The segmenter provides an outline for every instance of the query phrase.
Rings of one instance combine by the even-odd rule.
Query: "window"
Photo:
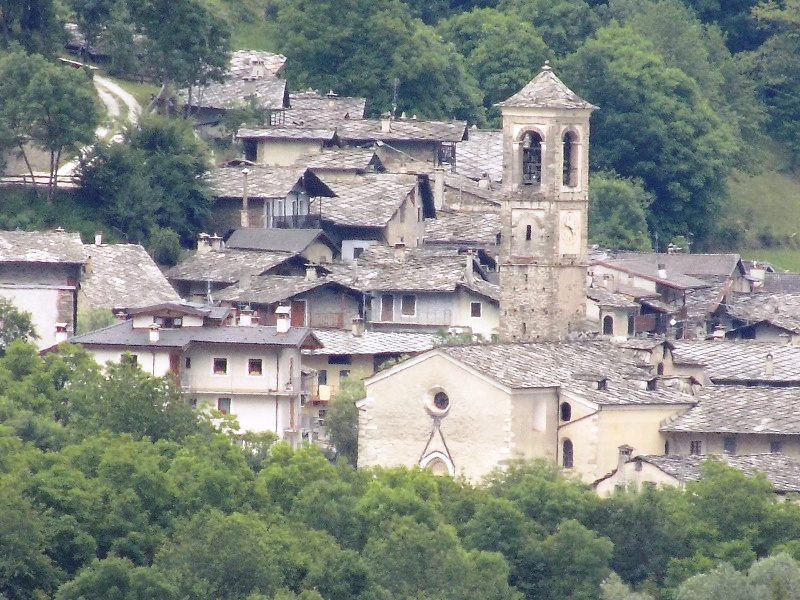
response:
[[[436,408],[441,411],[445,411],[449,406],[449,399],[448,395],[444,392],[439,392],[434,395],[433,403]]]
[[[560,406],[560,414],[561,420],[566,422],[571,420],[571,405],[567,402],[563,402]]]
[[[392,321],[394,316],[394,296],[391,294],[382,294],[381,297],[381,314],[380,321]]]
[[[327,370],[318,370],[318,385],[327,385],[328,381],[328,374]]]
[[[355,247],[353,250],[353,259],[357,259],[362,255],[365,250],[365,248],[361,247]]]
[[[213,358],[213,373],[217,375],[223,375],[227,374],[227,358]]]
[[[414,316],[416,312],[416,296],[414,295],[407,294],[401,296],[401,314],[407,316]]]
[[[571,469],[574,465],[573,444],[568,438],[562,442],[562,467]]]
[[[189,405],[191,409],[197,409],[197,407],[198,403],[197,398],[190,398],[189,401]]]
[[[182,317],[154,317],[154,323],[159,325],[163,329],[167,329],[182,328]]]
[[[607,314],[603,319],[603,335],[613,335],[614,329],[613,317]]]
[[[782,452],[782,442],[778,441],[772,441],[770,444],[770,452],[773,453],[778,453]]]
[[[218,398],[217,403],[217,409],[223,414],[229,414],[231,409],[231,398]]]
[[[532,226],[530,225],[526,225],[526,229],[525,240],[527,241],[531,241],[532,237]]]
[[[126,365],[133,366],[137,365],[138,361],[138,355],[125,352],[120,357],[120,363]]]
[[[735,438],[731,437],[723,437],[723,451],[728,454],[736,454],[736,442]]]
[[[647,381],[646,387],[647,391],[656,391],[657,389],[657,382],[656,378],[651,380]]]
[[[470,316],[473,318],[480,318],[482,315],[482,302],[471,302],[470,309]]]
[[[191,357],[187,357],[189,356],[185,357],[185,368],[187,369],[191,368]]]
[[[563,166],[562,181],[565,186],[574,187],[577,185],[577,170],[578,160],[577,153],[578,147],[576,134],[572,132],[566,132],[563,138]]]
[[[328,360],[328,364],[335,365],[347,365],[351,364],[351,359],[350,355],[329,355]]]
[[[702,442],[700,441],[691,441],[690,444],[690,454],[693,455],[698,455],[702,454]]]
[[[350,370],[348,369],[345,370],[340,370],[339,372],[339,376],[340,380],[350,376]]]
[[[522,163],[522,183],[526,185],[537,185],[541,183],[542,165],[542,154],[541,150],[542,138],[537,132],[528,132],[523,136],[522,143],[523,150]]]
[[[263,374],[263,369],[262,359],[250,358],[252,359],[248,359],[248,375],[254,375],[259,376]]]
[[[451,405],[449,395],[439,386],[428,391],[425,400],[425,408],[429,415],[436,417],[444,417],[449,411]]]

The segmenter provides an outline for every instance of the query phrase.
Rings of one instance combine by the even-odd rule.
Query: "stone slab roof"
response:
[[[469,138],[459,142],[456,151],[456,163],[457,173],[475,181],[482,179],[487,173],[490,180],[496,184],[502,182],[503,168],[503,138],[501,130],[483,130],[472,128],[468,132]]]
[[[620,293],[611,291],[603,287],[589,287],[587,290],[587,297],[594,301],[601,306],[610,308],[633,309],[639,308],[639,304],[631,300],[627,295]]]
[[[793,292],[800,293],[800,273],[774,273],[766,272],[764,276],[763,291],[771,293],[791,293]]]
[[[498,236],[501,231],[501,220],[499,212],[475,212],[443,210],[437,210],[437,215],[435,219],[426,220],[425,237],[425,243],[442,243],[468,245],[491,246],[498,246]]]
[[[800,434],[800,389],[795,387],[753,386],[728,386],[712,385],[701,389],[695,397],[699,404],[684,413],[667,419],[662,423],[661,431],[687,433],[721,433],[791,435]]]
[[[214,283],[233,284],[245,277],[262,274],[293,258],[296,254],[285,252],[276,252],[226,249],[222,251],[212,251],[196,254],[167,271],[166,276],[169,280],[182,281],[209,281]]]
[[[73,337],[68,341],[88,347],[112,347],[136,349],[141,347],[154,348],[176,348],[185,349],[194,344],[215,344],[256,346],[317,347],[319,342],[311,329],[304,327],[291,327],[286,334],[277,334],[275,326],[234,326],[188,327],[160,330],[158,342],[151,342],[148,328],[133,328],[133,321],[129,320],[93,332]]]
[[[478,182],[463,175],[450,173],[445,173],[445,186],[448,190],[448,198],[458,198],[466,194],[470,197],[470,204],[475,204],[475,197],[482,203],[486,205],[486,210],[499,209],[504,197],[504,193],[499,185],[495,184],[490,188],[482,187]],[[454,204],[460,200],[452,200]]]
[[[552,71],[547,63],[540,73],[521,90],[506,100],[496,105],[502,107],[537,108],[576,109],[596,109],[596,107],[582,99],[565,85]]]
[[[44,263],[83,264],[86,260],[83,244],[78,233],[71,233],[60,231],[0,231],[0,263]]]
[[[300,158],[295,164],[313,169],[343,171],[349,171],[357,173],[362,173],[372,170],[382,170],[382,164],[374,149],[350,148],[335,148],[326,149],[319,153]]]
[[[702,276],[715,275],[720,275],[716,268],[727,270],[724,276],[731,276],[738,260],[738,255],[695,255],[640,253],[625,253],[612,258],[593,261],[593,264],[598,264],[654,281],[679,289],[695,289],[709,286],[708,281]],[[665,264],[666,277],[660,277],[658,264]]]
[[[251,128],[243,127],[238,130],[237,134],[237,138],[242,139],[307,140],[326,142],[333,142],[336,138],[336,132],[335,128],[325,128],[303,127],[288,125],[262,128]]]
[[[691,455],[687,456],[675,455],[639,455],[632,460],[650,463],[669,475],[683,481],[698,481],[701,477],[703,463],[709,460],[719,460],[742,471],[750,477],[759,471],[764,474],[776,493],[800,492],[800,461],[781,453],[769,454],[733,455]]]
[[[156,264],[142,246],[133,244],[87,245],[85,249],[88,259],[85,272],[81,282],[81,290],[92,307],[123,308],[139,307],[148,304],[173,301],[180,301],[179,297]]]
[[[292,191],[302,187],[301,179],[306,169],[298,167],[264,167],[263,166],[248,166],[248,197],[253,199],[276,198],[284,198]],[[216,197],[225,198],[242,198],[244,178],[241,167],[233,167],[226,166],[214,168],[207,172],[205,177],[210,189]]]
[[[329,186],[337,197],[323,199],[321,203],[321,214],[323,219],[339,225],[371,227],[384,227],[391,219],[416,185],[417,181],[416,175],[396,174],[369,174],[350,180],[331,182]]]
[[[349,287],[332,278],[326,278],[308,279],[304,276],[283,276],[269,275],[252,279],[246,289],[233,289],[229,288],[220,292],[216,295],[217,299],[232,302],[267,305],[281,302],[310,291],[327,286]],[[360,294],[357,290],[351,288],[353,294]]]
[[[396,119],[391,122],[390,131],[383,131],[382,120],[377,119],[356,120],[342,121],[337,130],[339,138],[347,142],[363,142],[377,140],[392,142],[434,141],[445,142],[460,142],[468,137],[466,121],[430,121],[410,119]]]
[[[640,382],[650,378],[649,374],[636,366],[633,352],[606,340],[586,342],[542,342],[522,344],[491,344],[441,347],[439,351],[513,389],[525,389],[558,387],[575,393],[599,405],[690,405],[694,403],[694,397],[671,388],[662,387],[651,391],[644,389]],[[597,389],[596,381],[606,379],[606,389]]]
[[[319,241],[333,248],[334,246],[321,229],[288,229],[266,228],[240,228],[233,231],[226,241],[226,248],[231,249],[269,251],[296,253],[301,253],[313,243]]]
[[[707,375],[714,383],[732,383],[748,381],[772,384],[800,383],[800,348],[778,343],[743,340],[735,341],[712,341],[676,340],[673,356],[677,363],[702,364]],[[767,355],[773,356],[773,375],[766,375]]]
[[[726,309],[727,314],[737,319],[750,323],[766,322],[792,332],[800,332],[800,293],[767,293],[763,292],[752,294],[729,294]]]
[[[245,106],[249,99],[253,99],[257,108],[271,110],[283,110],[286,104],[287,92],[287,81],[271,76],[248,80],[238,78],[230,78],[223,81],[212,83],[202,88],[193,91],[191,101],[191,107],[221,110],[229,109],[239,106]],[[182,90],[181,95],[186,103],[190,102],[188,90]]]
[[[282,69],[287,59],[284,55],[272,53],[273,52],[254,50],[238,50],[232,53],[230,61],[230,72],[232,76],[243,77],[249,76],[253,73],[254,63],[258,63],[263,66],[265,75],[277,75]]]
[[[317,113],[330,113],[335,115],[339,118],[355,119],[363,119],[365,114],[366,99],[361,97],[355,97],[339,96],[334,94],[322,95],[315,91],[290,93],[290,101],[291,111],[299,110]]]
[[[364,355],[387,354],[415,354],[429,350],[434,347],[433,335],[421,333],[370,331],[366,331],[360,336],[354,336],[350,331],[327,329],[325,330],[314,330],[315,334],[322,344],[322,348],[303,352],[312,355],[329,355],[333,354]]]

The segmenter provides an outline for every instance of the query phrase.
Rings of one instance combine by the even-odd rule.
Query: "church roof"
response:
[[[496,105],[502,107],[576,109],[596,109],[597,107],[583,100],[563,83],[552,71],[548,63],[545,63],[540,73],[521,90],[508,99]]]

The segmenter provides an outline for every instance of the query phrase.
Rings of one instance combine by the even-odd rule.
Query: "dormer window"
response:
[[[161,329],[167,329],[182,328],[182,317],[154,317],[154,323],[160,326]]]
[[[522,143],[523,152],[522,159],[522,183],[525,185],[538,185],[541,183],[542,169],[542,138],[537,132],[528,132],[523,136]]]

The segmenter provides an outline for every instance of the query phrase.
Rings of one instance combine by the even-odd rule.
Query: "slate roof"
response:
[[[136,307],[155,303],[180,300],[179,296],[171,286],[159,268],[142,246],[133,244],[112,244],[114,245],[86,246],[85,250],[88,258],[86,271],[81,279],[81,290],[92,307],[125,308]]]
[[[78,233],[71,233],[60,231],[0,231],[0,263],[46,263],[83,264],[86,259],[83,244]]]
[[[586,292],[588,297],[599,305],[605,307],[627,309],[638,309],[640,305],[630,299],[627,295],[611,291],[603,287],[589,287]]]
[[[296,110],[305,111],[312,113],[331,113],[340,118],[363,119],[365,113],[366,99],[361,97],[350,97],[334,95],[322,95],[315,91],[290,93],[291,112],[287,116]]]
[[[552,71],[547,62],[539,74],[521,90],[505,101],[497,103],[496,106],[503,107],[542,108],[575,109],[597,109],[593,105],[585,101],[567,87]]]
[[[729,278],[735,274],[740,262],[740,256],[736,254],[686,254],[624,252],[594,262],[614,267],[628,272],[655,280],[663,281],[658,275],[658,264],[664,264],[667,275],[666,282],[674,281],[684,287],[695,287],[699,284],[690,285],[691,281],[682,284],[680,277],[689,277],[707,282],[709,276],[724,277]]]
[[[447,142],[460,142],[468,137],[467,123],[463,121],[432,121],[409,119],[396,119],[391,122],[390,131],[384,133],[381,119],[364,119],[362,120],[345,120],[340,123],[337,132],[340,139],[350,143],[377,140],[392,142],[434,141]]]
[[[269,251],[301,253],[317,240],[333,248],[334,246],[321,229],[288,229],[266,228],[240,228],[233,231],[226,241],[226,247],[232,249]]]
[[[469,138],[459,142],[456,151],[456,163],[457,173],[476,181],[482,179],[485,173],[488,173],[490,180],[495,183],[502,182],[503,166],[503,136],[501,130],[481,130],[473,127],[469,131]]]
[[[416,175],[398,174],[369,174],[350,180],[331,182],[330,186],[337,197],[327,198],[321,202],[321,214],[323,219],[341,225],[372,227],[383,227],[389,222],[408,195],[415,188],[417,181]],[[415,202],[422,202],[422,198],[417,198]]]
[[[263,65],[266,75],[276,75],[283,67],[287,59],[284,55],[272,53],[273,52],[254,50],[238,50],[232,53],[230,61],[230,72],[232,76],[243,77],[250,75],[253,69],[253,62],[258,61]]]
[[[726,306],[726,311],[729,316],[744,321],[749,324],[761,322],[766,322],[791,332],[800,332],[800,293],[757,293],[753,294],[732,294],[728,296],[728,302]]]
[[[766,272],[764,276],[763,291],[771,293],[790,293],[795,292],[800,293],[800,273],[774,273]]]
[[[440,243],[487,246],[498,246],[498,236],[501,231],[501,220],[499,212],[478,212],[456,211],[441,209],[437,211],[436,218],[426,220],[425,235],[425,243]]]
[[[140,347],[155,348],[178,348],[184,350],[193,344],[260,345],[298,347],[316,347],[320,343],[310,328],[303,327],[291,327],[286,334],[277,334],[275,326],[233,326],[187,327],[172,329],[162,329],[159,333],[159,342],[150,342],[149,328],[133,328],[133,321],[129,320],[118,324],[71,338],[69,342],[87,346],[114,347],[135,349]]]
[[[439,351],[513,389],[556,387],[573,392],[595,403],[602,405],[643,405],[652,404],[689,405],[694,403],[694,397],[671,388],[660,387],[652,391],[644,390],[641,382],[651,378],[648,372],[636,366],[634,355],[625,348],[606,340],[585,342],[542,342],[519,344],[512,343],[456,346],[442,346]],[[594,389],[601,378],[607,380],[606,390]]]
[[[746,381],[761,382],[768,384],[800,384],[800,348],[778,343],[742,340],[736,341],[709,341],[677,340],[674,343],[673,357],[677,363],[703,364],[705,372],[715,384],[729,384]],[[765,375],[766,357],[770,353],[773,357],[773,375]]]
[[[267,305],[277,303],[315,289],[327,286],[349,287],[333,278],[326,278],[308,279],[304,276],[279,276],[271,275],[252,279],[246,289],[227,289],[216,294],[216,298],[223,301]],[[360,294],[357,290],[353,289],[353,294]]]
[[[222,251],[212,251],[196,254],[167,271],[166,276],[169,280],[186,281],[209,281],[216,283],[232,284],[252,274],[262,274],[296,256],[292,253],[226,249]]]
[[[303,352],[312,355],[339,355],[343,354],[354,355],[397,354],[415,354],[429,350],[434,347],[433,335],[420,333],[371,331],[366,331],[360,336],[354,336],[350,331],[327,329],[325,330],[314,330],[315,334],[322,344],[322,348]]]
[[[272,110],[283,110],[287,97],[287,81],[270,76],[250,80],[246,80],[239,78],[230,78],[223,81],[212,83],[202,88],[193,91],[191,101],[191,107],[223,110],[240,106],[245,106],[248,99],[252,98],[258,108]],[[180,90],[185,103],[189,102],[188,90]]]
[[[382,170],[382,164],[374,149],[366,149],[345,147],[325,149],[320,153],[299,158],[296,164],[313,169],[325,170],[346,171],[361,173],[375,169]]]
[[[311,196],[333,196],[333,191],[319,180],[315,175],[304,168],[292,166],[288,167],[252,165],[248,167],[248,198],[252,199],[285,198],[290,192],[303,189]],[[219,198],[227,198],[240,199],[243,193],[243,179],[242,168],[238,166],[225,166],[215,168],[206,173],[206,179],[213,194]]]
[[[327,142],[333,142],[336,138],[336,132],[335,128],[329,127],[318,128],[310,127],[301,127],[289,125],[260,128],[251,128],[243,127],[238,130],[236,138],[243,139],[309,140]]]
[[[499,207],[505,195],[501,187],[495,184],[494,187],[489,188],[481,187],[478,182],[463,175],[445,172],[445,187],[452,191],[448,193],[451,198],[457,194],[460,196],[465,194],[478,199],[487,205],[486,210],[491,210],[495,207]],[[454,198],[453,202],[457,202]]]
[[[662,423],[661,431],[683,433],[721,433],[791,435],[800,434],[800,389],[794,387],[713,385],[702,388],[695,397],[699,403],[685,413],[668,418]]]
[[[731,455],[664,455],[660,456],[650,455],[639,455],[632,460],[650,463],[669,475],[683,481],[698,481],[701,475],[703,463],[709,460],[719,460],[751,476],[758,472],[763,473],[772,485],[775,492],[779,493],[800,492],[800,461],[781,453],[769,454]]]

